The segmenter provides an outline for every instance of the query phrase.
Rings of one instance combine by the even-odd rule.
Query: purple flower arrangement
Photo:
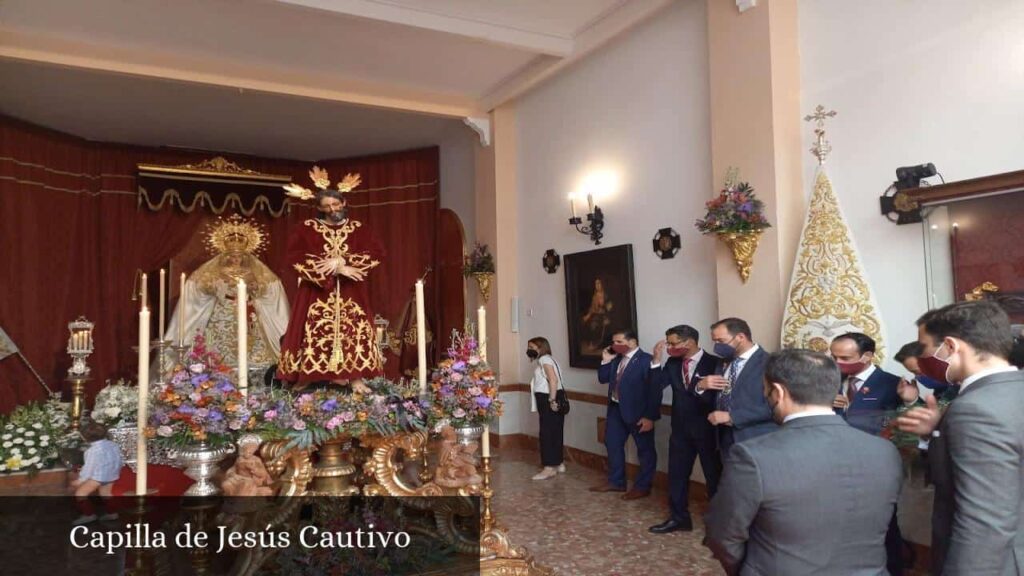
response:
[[[249,407],[253,412],[257,429],[265,439],[287,439],[294,445],[305,448],[342,436],[355,438],[370,434],[389,435],[401,432],[425,429],[426,406],[418,400],[418,389],[414,382],[393,382],[383,378],[375,378],[364,383],[373,391],[369,394],[350,393],[348,389],[340,388],[294,393],[278,390],[264,394],[258,393],[250,396]]]
[[[447,353],[448,358],[442,361],[433,374],[431,386],[433,398],[430,420],[435,430],[447,424],[456,427],[465,427],[486,424],[502,414],[502,403],[498,396],[498,383],[495,373],[480,356],[476,339],[471,336],[463,337],[456,335]]]
[[[758,231],[771,226],[764,215],[764,203],[755,197],[754,190],[749,184],[745,183],[731,184],[721,191],[719,195],[706,203],[707,214],[704,219],[696,220],[696,227],[702,234],[723,233],[738,233]]]
[[[156,393],[146,432],[147,436],[177,446],[205,442],[214,446],[233,441],[241,432],[256,431],[266,440],[288,439],[291,444],[306,448],[340,436],[357,437],[369,434],[391,435],[399,432],[425,429],[427,406],[418,399],[418,388],[414,382],[393,382],[380,377],[366,382],[372,393],[364,395],[350,392],[347,388],[334,388],[296,394],[286,390],[250,389],[248,397],[243,397],[230,378],[234,371],[224,365],[220,355],[206,346],[204,337],[200,334],[195,340],[186,365],[178,368]]]
[[[490,252],[487,245],[476,243],[474,249],[465,259],[463,270],[464,276],[468,277],[477,274],[491,274],[495,273],[495,265],[493,256]]]
[[[231,380],[233,371],[225,365],[217,352],[206,347],[205,339],[201,334],[196,336],[186,364],[177,368],[166,383],[162,384],[156,392],[146,431],[147,436],[169,444],[179,446],[197,443],[206,443],[216,446],[231,441],[239,432],[253,429],[256,423],[246,401]]]

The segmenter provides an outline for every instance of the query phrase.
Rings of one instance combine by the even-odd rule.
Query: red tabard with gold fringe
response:
[[[314,381],[370,378],[382,375],[383,361],[375,339],[374,315],[370,307],[369,286],[372,281],[372,270],[379,265],[383,256],[383,248],[361,222],[349,218],[335,226],[319,220],[309,219],[289,238],[288,261],[299,275],[299,284],[289,324],[281,349],[278,377],[300,387]],[[342,258],[348,265],[366,274],[364,281],[355,281],[343,276],[321,274],[314,269],[315,262],[326,258]]]

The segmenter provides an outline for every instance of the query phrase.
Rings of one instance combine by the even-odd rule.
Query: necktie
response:
[[[718,410],[731,411],[732,393],[742,367],[745,360],[741,358],[735,358],[730,364],[726,373],[726,378],[729,383],[728,389],[719,392],[716,402],[716,407]]]
[[[614,383],[612,395],[612,398],[617,401],[619,400],[619,388],[622,375],[624,371],[630,360],[630,357],[623,356],[619,364]]]
[[[850,377],[848,381],[847,394],[847,398],[851,406],[857,394],[859,380],[857,377]]]
[[[689,367],[692,360],[691,358],[683,358],[682,376],[683,388],[689,390],[691,385],[691,381]]]

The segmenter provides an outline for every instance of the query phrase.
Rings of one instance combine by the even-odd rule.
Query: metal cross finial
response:
[[[825,138],[825,134],[824,123],[827,118],[835,117],[837,113],[834,110],[826,111],[822,105],[818,105],[815,109],[814,114],[803,117],[806,122],[814,121],[816,125],[814,132],[816,136],[816,141],[810,150],[815,157],[818,158],[819,165],[823,165],[828,155],[831,151],[831,145]]]

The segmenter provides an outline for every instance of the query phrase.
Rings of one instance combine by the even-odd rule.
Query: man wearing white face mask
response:
[[[1015,575],[1024,572],[1024,471],[1024,437],[1021,432],[1024,427],[1024,375],[1006,361],[1013,345],[1008,315],[997,304],[987,301],[966,301],[930,311],[918,319],[919,341],[925,348],[918,361],[922,373],[931,378],[960,385],[960,394],[943,416],[930,396],[927,407],[914,409],[898,420],[901,429],[919,434],[931,432],[934,438],[929,450],[935,493],[932,523],[933,573],[944,575]]]

